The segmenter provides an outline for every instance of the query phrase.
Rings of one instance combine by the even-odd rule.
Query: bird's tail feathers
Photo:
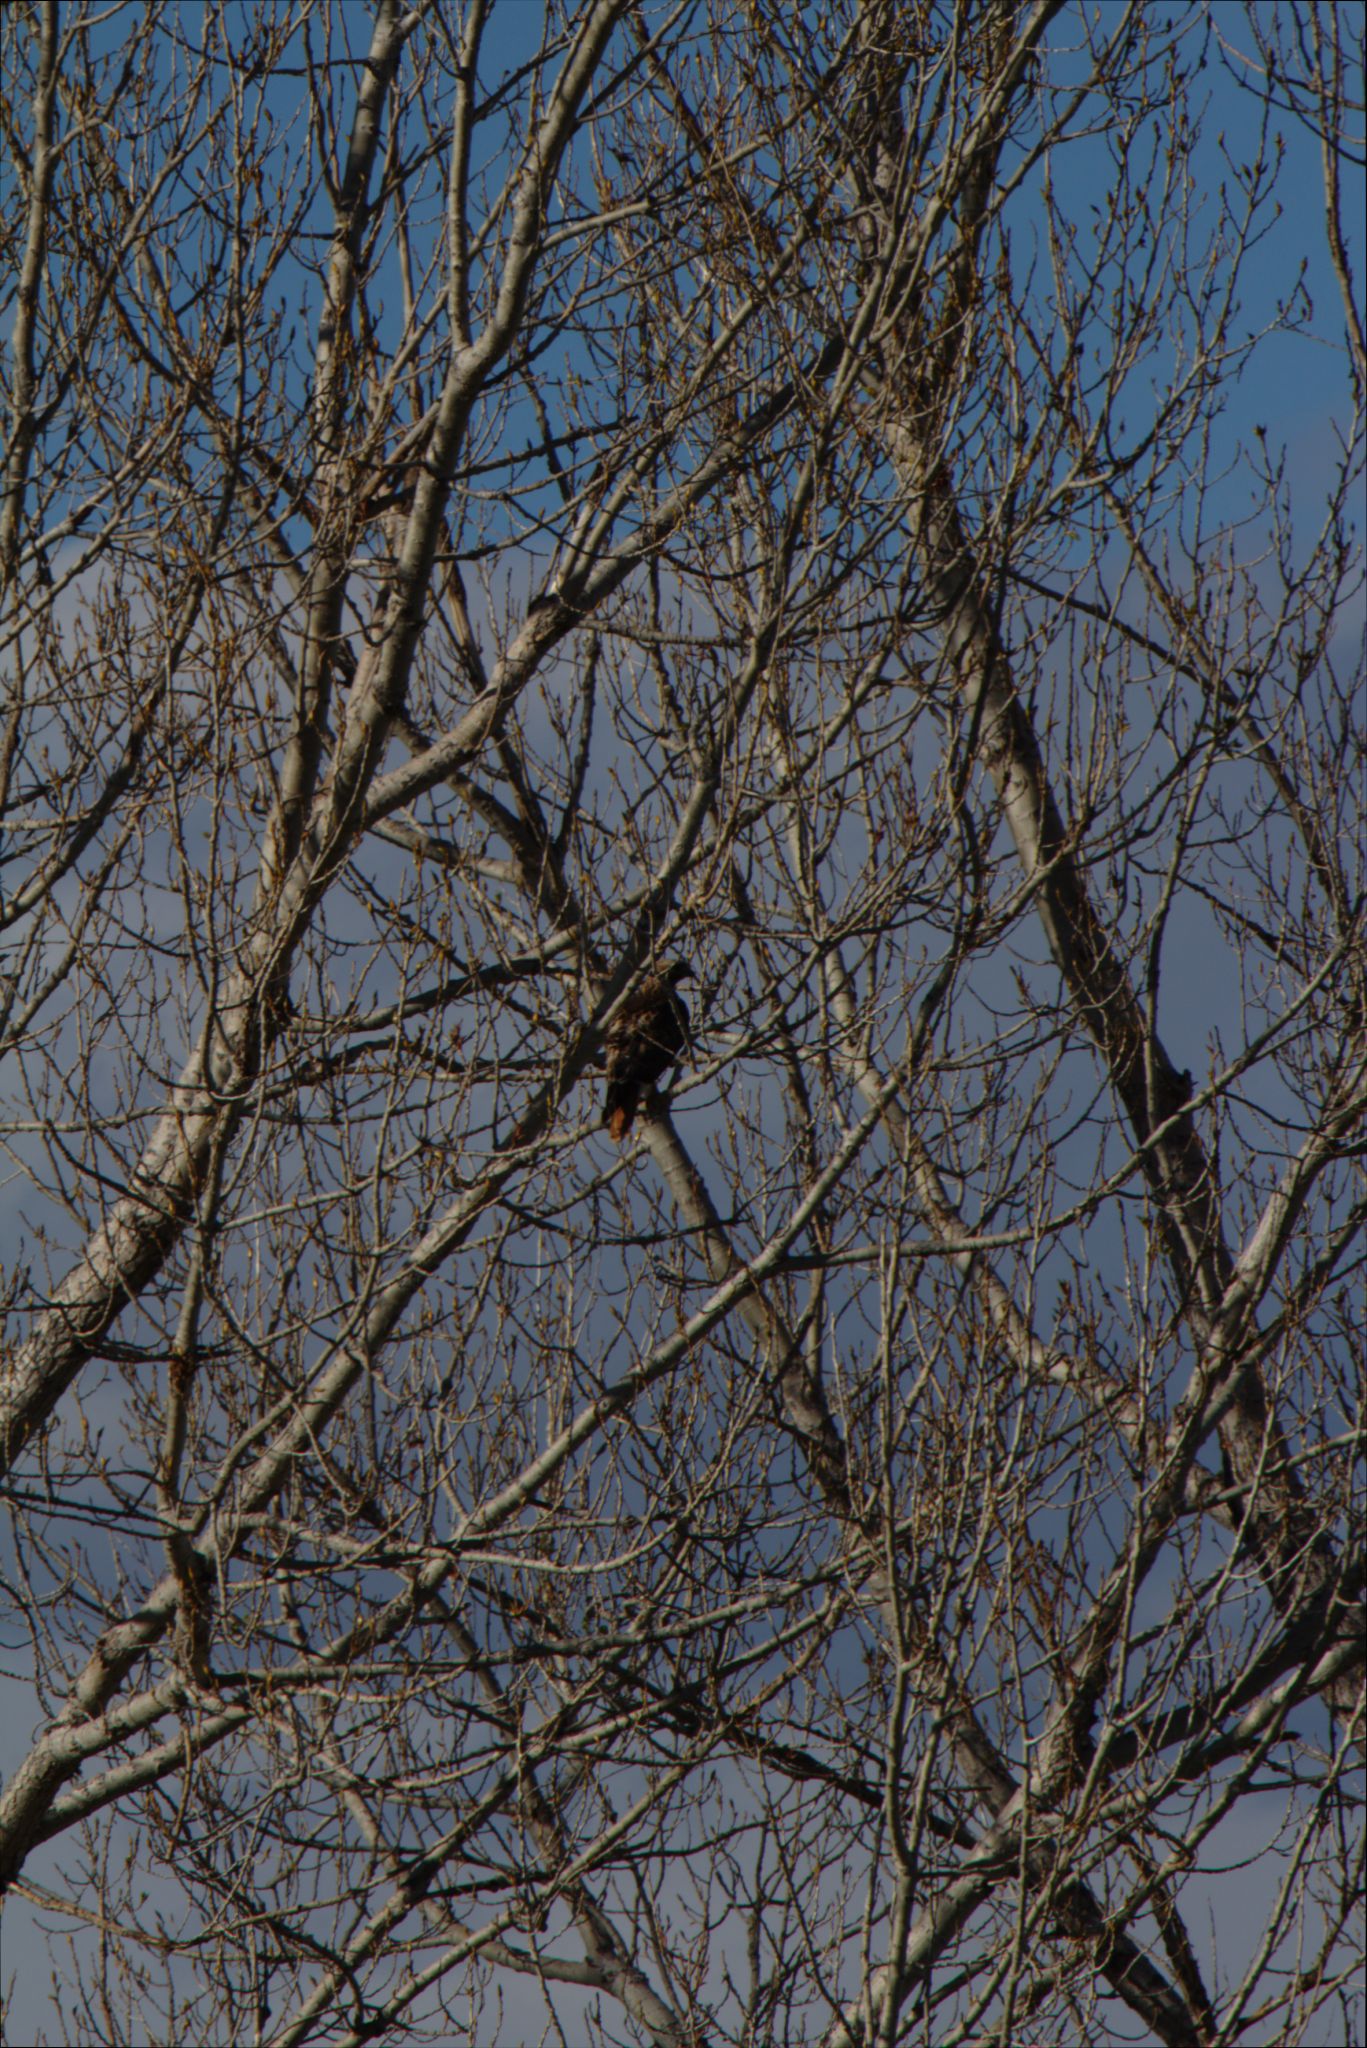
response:
[[[620,1144],[630,1129],[634,1113],[632,1107],[619,1103],[609,1109],[604,1119],[608,1126],[610,1135],[613,1141]]]

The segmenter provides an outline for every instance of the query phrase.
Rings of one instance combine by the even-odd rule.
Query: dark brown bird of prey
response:
[[[602,1119],[614,1141],[620,1143],[631,1127],[643,1098],[680,1059],[689,1042],[689,1010],[677,993],[677,984],[693,975],[689,963],[677,962],[660,974],[650,976],[624,1006],[608,1029],[605,1052],[607,1082]]]

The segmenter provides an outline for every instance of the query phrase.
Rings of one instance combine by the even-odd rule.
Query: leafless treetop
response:
[[[963,0],[578,0],[281,0],[140,9],[33,0],[4,13],[6,448],[0,482],[0,1060],[4,1676],[0,1875],[10,2032],[83,2042],[1014,2043],[1319,2043],[1360,2038],[1363,1243],[1367,1052],[1360,10]],[[633,1127],[604,1132],[604,1059],[655,976],[686,959],[691,1028],[640,1069]]]

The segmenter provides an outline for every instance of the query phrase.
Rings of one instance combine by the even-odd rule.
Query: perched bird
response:
[[[673,964],[661,974],[650,976],[619,1012],[608,1030],[605,1055],[607,1081],[602,1119],[614,1141],[620,1143],[630,1129],[644,1094],[651,1090],[680,1059],[688,1044],[690,1024],[688,1008],[676,992],[678,983],[693,976],[691,965],[681,961]]]

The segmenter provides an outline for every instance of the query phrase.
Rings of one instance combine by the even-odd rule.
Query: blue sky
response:
[[[1253,353],[1216,425],[1207,520],[1216,526],[1243,518],[1264,447],[1284,466],[1295,535],[1308,548],[1324,491],[1337,462],[1336,411],[1343,389],[1342,302],[1317,229],[1323,202],[1319,148],[1297,123],[1273,116],[1272,127],[1286,136],[1277,192],[1282,213],[1268,221],[1238,317],[1250,331],[1260,330],[1299,292],[1296,330],[1266,341]],[[1212,1028],[1233,1041],[1241,1029],[1240,993],[1227,950],[1209,920],[1190,904],[1170,956],[1163,1021],[1175,1054],[1199,1074]],[[1217,194],[1253,156],[1259,135],[1256,103],[1238,89],[1217,47],[1214,31],[1225,19],[1202,10],[1190,14],[1178,61],[1203,62],[1204,105],[1190,137],[1189,168],[1196,187],[1212,196],[1196,216],[1211,219]],[[314,249],[302,241],[298,259],[285,262],[274,284],[285,335],[293,331],[288,388],[303,405],[313,340]],[[540,9],[524,1],[495,6],[485,50],[486,79],[520,71],[540,28]],[[498,568],[494,602],[507,590],[514,607],[540,583],[549,549],[530,529]],[[0,1193],[0,1212],[10,1259],[31,1257],[36,1216],[33,1195],[17,1180]],[[1223,1875],[1210,1881],[1210,1904],[1223,1944],[1232,1950],[1254,1938],[1246,1890],[1235,1893]],[[1099,140],[1065,153],[1070,179],[1096,179],[1095,221],[1105,214],[1109,174],[1106,144]],[[504,442],[489,450],[489,461],[513,464],[534,423],[529,403],[515,399],[502,423]],[[434,158],[414,205],[428,243],[415,251],[423,263],[430,257],[443,176],[440,156]],[[1179,344],[1161,344],[1133,376],[1136,432],[1150,403],[1149,380],[1162,381]],[[1023,195],[1012,227],[1019,261],[1043,255],[1038,199]],[[1346,177],[1347,227],[1359,282],[1366,262],[1362,180]],[[46,2009],[46,1987],[23,1973],[11,2025],[36,2027]],[[1334,648],[1348,667],[1360,654],[1363,612],[1360,590],[1355,611],[1345,608]],[[295,119],[298,81],[277,76],[264,97],[266,111],[283,124]],[[29,1739],[32,1718],[26,1708],[3,1718],[6,1768]],[[359,56],[368,18],[358,5],[337,10],[337,28]],[[699,1144],[720,1124],[707,1100],[683,1099]],[[376,883],[401,887],[405,859],[385,852],[372,867]],[[115,51],[141,9],[111,12],[101,32]],[[1097,1264],[1115,1251],[1121,1225],[1115,1217],[1094,1226]],[[29,1909],[12,1899],[5,1912],[5,1970],[15,1969],[14,1921]],[[1002,991],[1016,968],[1047,977],[1042,943],[1034,964],[1022,957],[1000,967]],[[743,1022],[743,989],[718,1006],[716,1027]],[[505,2040],[511,2045],[532,2022],[509,2004]],[[498,513],[503,533],[515,533],[527,514],[526,504]],[[106,1417],[101,1397],[91,1390],[85,1416],[97,1428]],[[999,995],[995,973],[986,975],[976,991],[987,1001]],[[322,231],[327,214],[320,194],[306,218]],[[1067,14],[1054,32],[1059,42],[1075,34],[1076,16]],[[534,734],[548,729],[529,701],[527,723]],[[433,109],[433,131],[439,145],[447,110]],[[1271,1872],[1264,1866],[1247,1883],[1265,1891]],[[538,503],[547,511],[557,502],[548,484]],[[1081,1091],[1081,1057],[1066,1077]],[[1136,894],[1147,885],[1136,869],[1127,879]],[[1038,1276],[1046,1298],[1054,1283],[1047,1269]],[[433,800],[432,816],[442,823],[444,800]],[[46,1858],[38,1858],[32,1872],[43,1883]],[[49,1220],[60,1241],[64,1223],[54,1212]],[[585,372],[572,353],[562,370]],[[1118,10],[1100,8],[1102,31]],[[493,147],[501,140],[496,120],[488,130]],[[1260,1108],[1284,1106],[1263,1092]],[[1086,233],[1086,208],[1071,208]],[[501,481],[496,466],[486,474],[490,488]],[[196,9],[181,17],[193,35]],[[249,26],[254,10],[242,9],[237,20]],[[116,1420],[111,1383],[108,1421]],[[195,285],[188,263],[185,290]]]

